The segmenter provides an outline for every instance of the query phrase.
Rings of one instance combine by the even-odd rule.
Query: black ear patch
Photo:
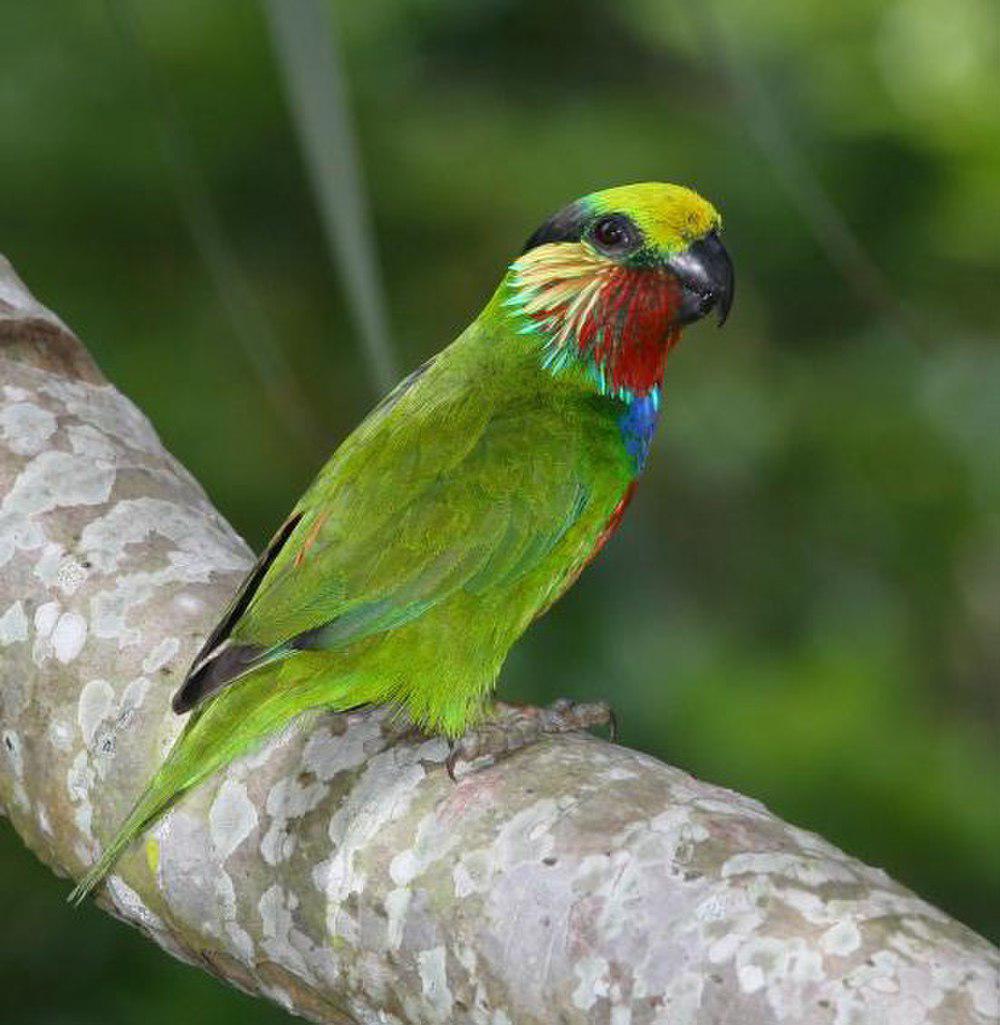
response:
[[[522,249],[522,254],[543,244],[563,242],[579,242],[593,215],[581,201],[575,201],[564,208],[539,227],[529,238]]]

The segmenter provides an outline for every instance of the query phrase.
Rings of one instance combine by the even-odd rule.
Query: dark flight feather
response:
[[[172,707],[175,713],[181,714],[191,710],[207,696],[218,690],[231,680],[247,672],[267,650],[259,645],[237,645],[227,644],[230,632],[246,610],[268,570],[294,531],[302,516],[301,512],[289,518],[274,536],[244,581],[225,615],[206,640],[193,661],[187,675],[172,700]]]

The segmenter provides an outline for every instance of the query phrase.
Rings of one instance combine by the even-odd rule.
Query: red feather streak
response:
[[[632,480],[627,487],[622,497],[612,512],[609,518],[595,542],[593,548],[585,560],[575,572],[566,587],[568,588],[597,557],[603,548],[620,526],[626,511],[636,491],[638,480]]]
[[[627,487],[622,497],[616,506],[600,534],[588,559],[588,564],[593,560],[620,526],[627,508],[634,496],[638,481],[633,479]]]

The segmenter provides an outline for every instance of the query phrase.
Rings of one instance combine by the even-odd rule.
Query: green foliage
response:
[[[739,280],[737,305],[724,333],[697,326],[670,360],[664,428],[623,531],[570,595],[530,635],[507,667],[505,697],[609,696],[621,709],[625,740],[761,799],[778,812],[887,870],[982,932],[1000,935],[994,738],[997,723],[1000,436],[996,429],[998,224],[992,219],[1000,159],[988,8],[978,0],[861,0],[827,5],[719,0],[714,17],[757,73],[797,159],[790,183],[762,152],[724,47],[684,5],[645,0],[565,5],[514,1],[389,0],[336,5],[401,364],[414,367],[469,322],[532,227],[569,198],[612,183],[659,178],[694,185],[722,209]],[[258,547],[286,513],[324,457],[374,401],[338,285],[332,280],[260,12],[253,4],[152,0],[136,6],[151,57],[168,83],[228,238],[329,445],[297,446],[266,398],[179,212],[150,104],[104,5],[16,4],[5,21],[0,99],[4,128],[2,247],[25,278],[88,342],[111,378],[140,405],[232,522]],[[64,890],[3,831],[0,856],[9,920],[0,979],[19,1022],[275,1021],[286,1017],[179,966],[90,910],[72,913],[60,904]],[[831,197],[908,314],[897,317],[843,275],[792,192],[803,173]]]

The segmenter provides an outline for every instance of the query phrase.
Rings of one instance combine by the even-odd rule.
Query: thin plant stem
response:
[[[373,386],[382,394],[396,381],[397,373],[389,335],[385,298],[354,127],[332,19],[328,7],[320,0],[263,0],[277,62],[283,78],[289,108],[296,128],[315,199],[320,212],[330,256],[341,277],[347,302],[357,329]]]

